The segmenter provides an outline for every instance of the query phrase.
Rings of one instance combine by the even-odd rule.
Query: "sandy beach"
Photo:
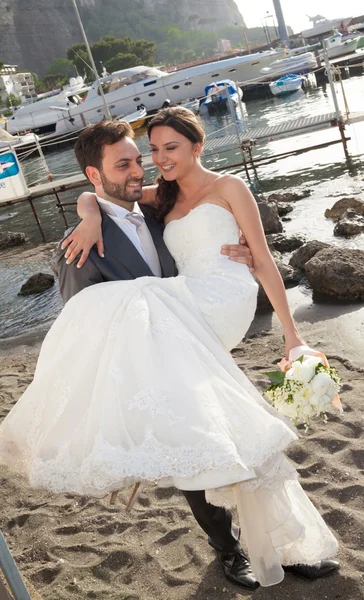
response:
[[[65,494],[57,496],[44,491],[31,489],[24,480],[0,470],[1,527],[22,573],[34,586],[44,600],[65,600],[94,598],[116,600],[157,600],[162,599],[187,600],[233,600],[241,597],[265,600],[315,600],[329,598],[360,600],[364,597],[364,521],[363,504],[364,482],[364,420],[362,406],[364,394],[364,309],[363,305],[332,305],[312,304],[311,297],[296,289],[289,291],[290,303],[296,320],[308,343],[326,353],[332,365],[339,370],[344,384],[342,392],[344,415],[331,413],[327,425],[316,421],[307,435],[300,429],[300,439],[289,451],[289,456],[301,474],[301,483],[340,541],[341,572],[329,578],[311,582],[288,575],[280,585],[270,588],[261,588],[252,593],[236,588],[225,579],[213,552],[191,514],[188,506],[181,494],[173,488],[161,489],[152,486],[141,496],[131,514],[125,513],[124,504],[128,494],[121,492],[115,506],[109,506],[109,497],[99,500]],[[233,351],[234,359],[260,390],[267,384],[261,372],[270,368],[282,355],[281,333],[275,316],[268,314],[257,317],[245,341]],[[38,339],[26,340],[16,346],[4,344],[1,348],[1,364],[0,419],[4,418],[32,379],[40,344]]]

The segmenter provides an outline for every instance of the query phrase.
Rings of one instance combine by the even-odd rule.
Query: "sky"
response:
[[[301,3],[296,0],[281,0],[281,4],[287,27],[291,26],[294,32],[297,33],[310,27],[311,25],[308,19],[307,15],[312,16],[319,14],[329,19],[360,16],[364,13],[364,4],[363,0],[331,0],[305,0]],[[248,0],[235,0],[244,19],[248,27],[262,26],[262,22],[267,14],[274,14],[274,8],[272,0],[255,0],[255,3]],[[267,25],[272,24],[272,19],[267,19]]]

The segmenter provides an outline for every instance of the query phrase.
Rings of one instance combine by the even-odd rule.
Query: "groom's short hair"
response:
[[[102,171],[102,162],[104,145],[112,145],[125,138],[125,137],[134,138],[134,132],[129,123],[122,121],[102,121],[94,125],[90,125],[83,129],[79,135],[75,147],[75,154],[82,171],[86,176],[86,169],[89,165]]]

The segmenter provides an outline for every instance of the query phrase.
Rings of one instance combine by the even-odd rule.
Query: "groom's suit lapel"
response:
[[[102,212],[102,226],[106,258],[108,254],[112,255],[114,259],[128,269],[131,274],[135,277],[148,276],[152,276],[153,274],[149,267],[127,236],[106,213]]]

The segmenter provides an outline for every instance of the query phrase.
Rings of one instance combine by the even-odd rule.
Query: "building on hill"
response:
[[[219,53],[230,52],[231,52],[232,49],[230,40],[224,39],[219,39],[217,42],[217,50]]]

